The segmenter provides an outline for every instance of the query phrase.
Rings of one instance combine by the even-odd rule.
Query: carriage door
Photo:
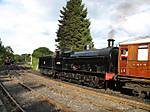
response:
[[[127,67],[128,55],[128,48],[121,48],[120,61],[120,74],[122,75],[126,75],[127,71]]]

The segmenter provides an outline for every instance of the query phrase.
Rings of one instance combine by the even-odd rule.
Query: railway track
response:
[[[72,82],[66,81],[59,79],[55,79],[51,78],[49,79],[56,81],[61,82],[74,86],[88,90],[89,90],[93,91],[97,93],[101,93],[113,96],[116,96],[120,98],[123,98],[136,101],[139,102],[150,104],[150,99],[141,98],[141,97],[134,96],[128,93],[129,94],[124,93],[121,91],[116,91],[108,89],[106,90],[101,88],[97,88],[84,85],[79,84]],[[50,78],[48,76],[43,76],[45,75],[37,74],[39,75],[40,75],[46,78]],[[34,73],[36,74],[38,73]]]
[[[30,91],[32,91],[32,93],[34,96],[38,96],[39,98],[44,100],[48,102],[49,104],[53,104],[54,105],[58,108],[66,112],[73,112],[73,110],[72,110],[69,108],[68,108],[65,106],[55,101],[54,101],[46,96],[42,94],[40,94],[40,93],[35,91],[35,90],[28,86],[19,81],[19,84],[26,88]]]
[[[0,86],[7,96],[13,103],[14,104],[15,104],[18,111],[21,112],[25,112],[25,110],[21,107],[19,103],[17,103],[17,102],[12,96],[3,84],[0,82]]]
[[[69,85],[70,85],[74,86],[78,88],[79,86],[79,88],[83,88],[83,89],[92,91],[96,93],[104,95],[106,98],[110,96],[114,96],[117,102],[119,98],[120,99],[126,99],[126,101],[122,100],[125,102],[127,102],[127,100],[137,102],[138,104],[138,101],[141,105],[141,103],[145,103],[149,105],[150,105],[150,100],[146,99],[143,99],[139,97],[130,96],[125,94],[120,93],[122,92],[110,90],[100,89],[95,88],[82,85],[76,84],[77,83],[72,83],[58,79],[50,79],[52,80],[65,83]],[[46,77],[48,76],[44,76],[42,77]]]
[[[32,111],[41,112],[52,112],[50,111],[59,112],[64,112],[62,111],[69,112],[74,112],[69,108],[68,108],[61,104],[52,100],[46,96],[41,94],[30,87],[24,84],[20,81],[13,77],[14,78],[7,77],[7,80],[6,78],[4,79],[8,81],[9,80],[13,81],[13,86],[14,84],[16,89],[17,86],[20,86],[25,89],[29,92],[31,96],[29,97],[34,97],[39,100],[45,103],[46,107],[47,108],[51,108],[49,109],[45,109],[45,110],[43,109],[39,111],[37,111],[37,109],[38,106],[41,107],[41,104],[37,105],[35,105],[36,110],[35,108],[35,110],[30,110],[24,106],[28,104],[23,104],[19,102],[19,100],[15,97],[14,96],[15,93],[10,92],[8,88],[8,87],[5,86],[7,85],[2,83],[6,81],[2,80],[2,77],[0,77],[1,80],[0,85],[3,90],[9,98],[14,105],[15,103],[16,109],[15,107],[15,112],[34,112]],[[22,90],[18,90],[16,91],[20,91]],[[23,100],[25,99],[20,99]],[[55,109],[50,109],[53,108]],[[9,86],[8,84],[7,86]],[[29,103],[28,105],[30,105]]]
[[[46,78],[38,76],[34,74],[30,73],[26,73],[26,76],[28,76],[23,78],[26,79],[25,83],[27,83],[27,79],[29,82],[29,80],[37,82],[42,84],[46,86],[47,90],[48,91],[52,91],[58,93],[56,94],[61,94],[65,96],[66,97],[72,98],[72,100],[75,100],[81,103],[81,104],[85,103],[93,106],[100,109],[109,111],[120,112],[125,111],[129,111],[132,109],[130,108],[139,109],[141,111],[150,111],[150,105],[143,103],[126,99],[105,94],[90,90],[71,85],[72,84],[67,84],[63,82],[61,82],[54,80],[50,80]],[[63,91],[61,88],[63,88],[62,87],[66,89],[66,90],[67,91],[68,88],[70,88],[72,92],[68,92]],[[98,101],[93,98],[92,97],[96,97],[98,99],[102,101]],[[114,106],[107,104],[111,104],[109,103],[114,103]],[[36,79],[38,81],[36,81],[32,79]],[[77,93],[78,94],[73,94],[73,93]],[[124,107],[125,105],[126,107],[126,108]],[[91,97],[88,96],[93,96]],[[48,95],[48,92],[47,93]]]
[[[71,82],[67,80],[57,79],[52,78],[47,75],[44,75],[38,72],[28,71],[31,73],[39,75],[44,77],[49,78],[52,80],[53,80],[65,83],[67,84],[76,86],[82,88],[90,90],[97,92],[98,92],[110,95],[116,96],[122,98],[122,97],[126,99],[129,99],[134,100],[140,102],[142,102],[150,104],[150,98],[148,97],[145,98],[141,97],[135,96],[130,92],[132,91],[128,91],[124,89],[118,91],[116,90],[117,91],[109,89],[106,91],[105,89],[101,88],[94,87],[85,85],[79,84],[75,82]]]
[[[28,71],[31,73],[39,75],[46,78],[49,78],[52,80],[65,83],[70,85],[85,89],[93,91],[99,93],[107,94],[113,96],[117,96],[117,97],[126,99],[133,100],[138,102],[150,104],[150,99],[149,98],[147,99],[131,95],[131,93],[126,93],[128,92],[125,93],[121,91],[117,91],[111,90],[110,89],[106,90],[105,89],[92,87],[85,85],[78,84],[73,82],[70,82],[67,80],[68,81],[64,80],[51,78],[50,77],[46,75],[44,75],[38,72]]]
[[[56,108],[64,111],[65,112],[70,112],[74,111],[79,112],[77,111],[84,112],[92,112],[90,111],[97,112],[102,112],[100,111],[109,112],[128,112],[132,111],[145,112],[149,112],[150,110],[150,105],[143,102],[135,101],[132,100],[114,96],[115,95],[106,94],[96,89],[87,87],[84,86],[62,81],[53,79],[49,79],[48,77],[44,77],[35,73],[20,69],[19,70],[19,71],[12,70],[6,72],[9,73],[10,71],[11,78],[6,79],[8,80],[12,80],[15,84],[12,85],[18,85],[25,89],[26,91],[30,92],[31,95],[42,101],[44,101],[51,105],[55,106]],[[19,101],[15,101],[20,103],[17,104],[23,109],[25,109],[23,105]],[[4,86],[6,86],[2,83],[6,81],[1,82]],[[7,87],[6,90],[8,90]],[[38,85],[40,86],[35,86]]]
[[[65,92],[64,92],[60,90],[53,88],[52,88],[48,86],[46,86],[47,88],[56,92],[60,94],[65,94],[65,96],[70,97],[72,97],[72,99],[79,101],[82,103],[86,103],[85,102],[95,106],[95,107],[110,111],[117,112],[124,112],[122,110],[113,108],[114,107],[109,106],[105,104],[98,103],[94,101],[91,101],[90,99],[77,96],[73,96],[73,95],[68,93],[67,95]]]

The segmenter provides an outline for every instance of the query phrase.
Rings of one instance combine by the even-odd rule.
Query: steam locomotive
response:
[[[103,88],[120,89],[125,88],[131,90],[135,95],[142,96],[142,97],[149,96],[150,92],[150,42],[150,38],[146,39],[146,40],[139,43],[139,40],[138,42],[123,43],[120,44],[119,48],[113,46],[114,42],[114,39],[108,39],[108,47],[101,49],[91,50],[87,50],[76,52],[65,52],[60,55],[58,51],[55,56],[50,56],[40,57],[39,60],[39,68],[41,72],[42,73],[54,78],[58,78],[62,80],[66,80],[71,82],[75,82],[79,84],[82,84],[94,87]],[[142,54],[138,54],[138,50],[139,48],[144,50],[147,54],[148,55],[144,61],[144,62],[141,60],[136,58],[141,58],[137,56]],[[137,69],[136,64],[139,64],[139,68]],[[140,71],[139,72],[139,73],[135,71],[135,69]],[[135,58],[135,60],[132,60],[132,58]],[[131,66],[134,64],[134,67]],[[144,69],[145,71],[142,70]]]

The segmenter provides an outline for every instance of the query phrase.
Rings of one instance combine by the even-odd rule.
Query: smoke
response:
[[[110,31],[108,33],[108,37],[109,39],[113,39],[115,35],[115,30],[111,25],[110,27]]]

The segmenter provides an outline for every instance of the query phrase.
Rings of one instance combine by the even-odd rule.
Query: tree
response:
[[[63,7],[63,10],[60,10],[61,16],[60,14],[61,20],[59,20],[59,28],[57,32],[57,39],[54,40],[57,42],[58,42],[57,47],[63,51],[63,50],[67,48],[71,49],[75,51],[78,51],[83,49],[84,45],[88,44],[92,44],[93,46],[92,38],[91,36],[89,27],[90,25],[89,19],[87,19],[87,8],[84,8],[84,5],[82,4],[82,0],[70,0],[69,2],[68,0],[66,7]]]
[[[11,47],[10,46],[6,46],[5,48],[7,53],[12,54],[13,54],[13,51]]]
[[[24,62],[30,62],[31,60],[31,54],[22,54],[21,57],[23,58]]]
[[[20,55],[16,54],[15,53],[14,58],[15,63],[17,63],[24,62],[24,58]]]
[[[2,42],[0,37],[0,48],[2,46]]]
[[[13,57],[13,51],[11,47],[10,46],[4,47],[2,44],[1,38],[0,40],[0,65],[3,64],[4,61],[6,57],[14,58]]]
[[[0,39],[0,65],[3,64],[4,60],[5,54],[6,51],[4,46],[2,45],[2,41]]]
[[[42,56],[51,55],[54,53],[47,48],[45,47],[41,47],[36,49],[33,51],[33,52],[32,56],[36,58],[38,58]]]

